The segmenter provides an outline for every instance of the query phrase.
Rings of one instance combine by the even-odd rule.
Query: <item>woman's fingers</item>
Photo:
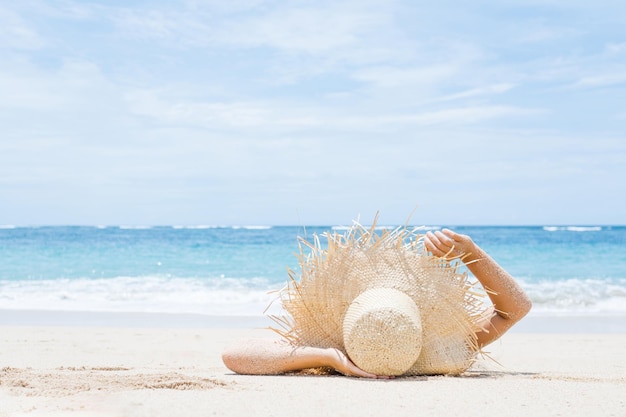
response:
[[[459,238],[459,235],[445,228],[443,231],[429,232],[425,235],[424,243],[427,249],[436,256],[452,259],[459,257],[460,255],[458,248],[458,244],[455,238]]]
[[[363,378],[385,378],[363,370],[357,366],[342,352],[338,349],[335,349],[335,353],[339,358],[340,367],[335,368],[340,372],[345,375],[350,376],[357,376]]]
[[[445,251],[444,253],[440,248],[441,244],[438,239],[432,232],[428,232],[425,237],[424,241],[425,247],[426,245],[427,250],[434,254],[436,256],[441,256],[445,255]]]
[[[468,235],[460,234],[448,229],[443,229],[443,233],[452,241],[455,247],[459,252],[461,254],[470,253],[473,249],[473,241]]]
[[[377,377],[377,375],[366,372],[355,366],[354,365],[354,369],[351,370],[353,375],[356,376],[365,378],[369,378],[376,379]]]
[[[441,231],[427,232],[424,238],[424,245],[426,249],[434,255],[451,261],[459,258],[464,262],[470,261],[469,257],[475,250],[475,246],[471,238],[467,235],[456,233],[449,229],[442,229]]]
[[[442,231],[442,233],[452,240],[457,242],[461,240],[461,235],[449,229],[445,228]]]
[[[447,248],[451,248],[453,247],[455,243],[453,239],[442,232],[440,231],[436,231],[435,234],[443,246]]]
[[[393,378],[392,376],[378,375],[373,374],[365,371],[359,368],[351,362],[348,362],[349,369],[350,375],[364,378],[381,379],[389,379]]]

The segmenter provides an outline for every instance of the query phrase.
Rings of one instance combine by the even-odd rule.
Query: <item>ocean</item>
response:
[[[58,226],[22,227],[0,225],[0,313],[15,310],[66,312],[179,313],[215,316],[261,316],[276,296],[272,291],[282,288],[288,280],[287,267],[297,270],[298,236],[308,238],[331,231],[342,232],[343,226],[309,227],[281,226]],[[557,226],[446,226],[460,233],[468,234],[519,281],[534,302],[533,315],[580,316],[626,315],[626,226]],[[428,226],[429,231],[441,226]]]

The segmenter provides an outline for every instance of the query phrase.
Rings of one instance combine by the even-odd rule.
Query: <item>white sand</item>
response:
[[[250,376],[234,375],[223,366],[220,353],[225,346],[241,338],[273,336],[269,331],[238,328],[172,329],[145,328],[1,326],[0,331],[0,416],[187,416],[435,416],[452,415],[475,416],[497,415],[516,416],[626,416],[626,333],[600,334],[510,333],[490,347],[491,354],[502,366],[490,360],[481,361],[473,371],[462,377],[436,377],[383,380],[369,380],[336,376]]]

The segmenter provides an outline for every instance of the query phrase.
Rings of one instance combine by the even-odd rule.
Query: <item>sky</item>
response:
[[[228,0],[146,1],[0,0],[0,225],[184,225],[345,225],[358,217],[364,224],[380,211],[380,223],[442,225],[626,225],[626,2],[565,0],[456,1],[364,0],[300,1]]]

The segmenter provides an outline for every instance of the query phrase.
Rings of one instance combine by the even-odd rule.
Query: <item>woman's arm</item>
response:
[[[222,357],[224,364],[231,370],[240,374],[269,375],[301,370],[310,368],[329,367],[333,368],[345,375],[374,378],[378,376],[365,372],[357,367],[339,350],[330,348],[297,347],[283,340],[271,339],[252,339],[240,342],[224,350]]]
[[[478,346],[482,347],[494,341],[501,336],[528,313],[532,306],[531,301],[513,277],[498,264],[472,240],[469,236],[456,233],[448,229],[444,229],[435,233],[429,232],[425,235],[424,243],[427,249],[435,255],[449,259],[461,258],[469,270],[480,282],[487,291],[496,313],[481,327],[485,330],[477,332]]]

